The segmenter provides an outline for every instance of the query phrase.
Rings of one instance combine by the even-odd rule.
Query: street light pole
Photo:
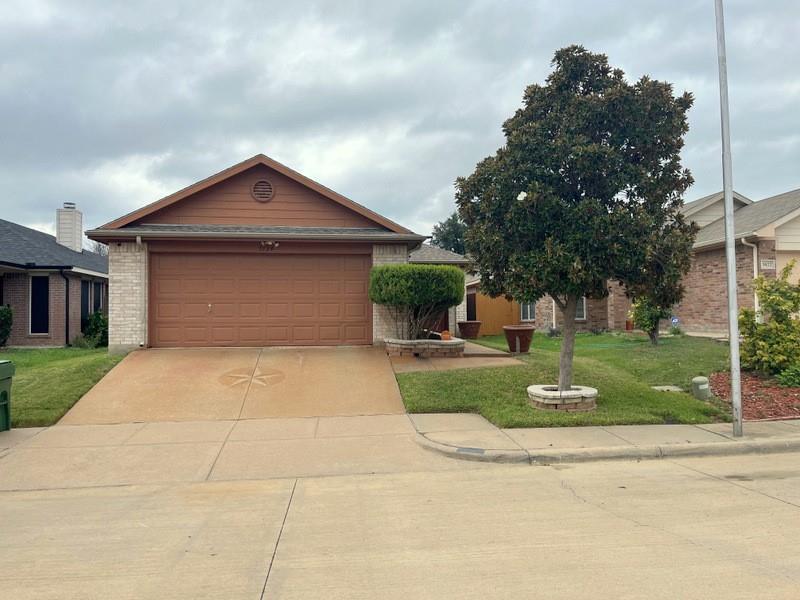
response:
[[[727,67],[723,7],[723,0],[715,0],[716,27],[720,96],[723,179],[726,270],[727,274],[729,343],[730,351],[730,371],[731,397],[733,413],[733,437],[741,437],[743,433],[742,426],[741,387],[737,293],[733,194],[732,183],[732,167],[727,76]]]

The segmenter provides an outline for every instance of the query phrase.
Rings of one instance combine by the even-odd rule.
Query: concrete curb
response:
[[[436,441],[431,439],[421,432],[417,432],[415,438],[418,444],[426,449],[455,459],[473,461],[499,463],[530,463],[530,457],[527,451],[521,449],[517,450],[509,449],[489,449],[457,446]]]
[[[703,456],[732,456],[750,454],[765,454],[800,451],[800,437],[754,440],[637,446],[624,446],[526,451],[461,447],[435,441],[423,434],[418,432],[415,440],[424,448],[455,459],[495,463],[528,463],[534,465],[545,465],[563,463],[575,463],[610,460],[641,460]]]

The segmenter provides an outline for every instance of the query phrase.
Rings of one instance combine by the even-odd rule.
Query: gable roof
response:
[[[409,262],[420,264],[443,264],[466,265],[470,263],[469,259],[460,254],[425,243],[422,243],[420,247],[412,251],[409,256]]]
[[[99,230],[119,229],[207,188],[241,173],[257,165],[262,165],[272,169],[304,186],[309,188],[326,198],[359,214],[394,233],[407,234],[413,234],[413,232],[305,176],[263,154],[258,154],[250,158],[132,212],[101,226]]]
[[[23,269],[42,268],[79,268],[104,274],[108,274],[108,258],[85,250],[77,252],[57,242],[55,236],[14,223],[0,219],[0,263]]]
[[[681,211],[687,217],[698,212],[711,205],[719,201],[724,199],[724,191],[719,191],[700,198],[691,202],[683,204]],[[753,203],[752,200],[739,193],[734,190],[733,195],[734,201],[737,201],[745,205],[749,205]]]
[[[735,211],[734,221],[735,235],[738,238],[754,235],[764,228],[796,212],[800,215],[800,188],[765,199],[750,204]],[[695,243],[695,248],[721,243],[725,241],[724,218],[720,218],[701,229],[698,233]]]

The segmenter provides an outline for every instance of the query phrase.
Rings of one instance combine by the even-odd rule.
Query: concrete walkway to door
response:
[[[400,414],[404,413],[404,407],[390,363],[384,352],[373,347],[338,347],[334,348],[250,348],[152,349],[133,352],[122,361],[76,404],[61,420],[60,424],[103,424],[137,422],[256,419],[278,417],[307,417]]]

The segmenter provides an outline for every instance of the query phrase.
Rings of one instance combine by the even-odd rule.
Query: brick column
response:
[[[121,242],[109,244],[109,352],[126,352],[143,346],[147,343],[148,299],[148,258],[147,245],[130,242]]]
[[[374,244],[372,254],[373,266],[388,264],[403,264],[408,262],[408,247],[404,244]],[[393,320],[387,308],[382,306],[373,304],[373,344],[382,346],[384,338],[396,336],[395,325]]]

